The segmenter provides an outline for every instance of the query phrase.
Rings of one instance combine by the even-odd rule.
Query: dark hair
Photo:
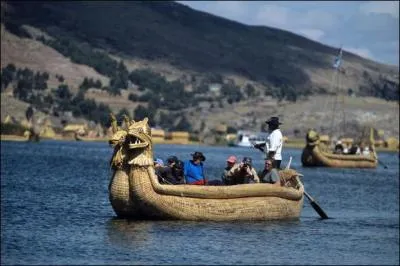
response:
[[[244,165],[246,165],[251,166],[252,164],[252,159],[249,157],[244,157],[242,161]]]
[[[191,154],[193,158],[193,160],[201,159],[199,160],[204,161],[206,160],[206,158],[203,154],[203,153],[197,151],[195,152],[192,154]]]
[[[174,166],[175,168],[179,169],[183,169],[183,162],[180,160],[178,160]]]
[[[175,156],[171,156],[167,158],[167,163],[169,164],[173,163],[177,163],[179,161],[177,157]]]

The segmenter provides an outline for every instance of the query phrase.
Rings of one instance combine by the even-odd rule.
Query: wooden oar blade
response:
[[[309,194],[305,191],[304,190],[304,194],[309,200],[311,205],[314,209],[320,216],[323,219],[327,219],[329,218],[326,214],[322,209]]]
[[[378,163],[380,163],[384,168],[385,169],[389,168],[383,163],[383,162],[378,159]]]
[[[310,203],[311,205],[318,214],[319,214],[322,219],[328,219],[328,216],[327,215],[322,209],[315,201],[311,201]]]

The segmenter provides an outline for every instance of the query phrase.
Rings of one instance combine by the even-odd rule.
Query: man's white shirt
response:
[[[266,137],[265,152],[265,160],[267,157],[269,152],[271,151],[275,151],[274,159],[277,160],[282,160],[281,151],[282,151],[283,141],[283,136],[280,130],[281,129],[275,129],[275,130],[268,134],[267,139]]]

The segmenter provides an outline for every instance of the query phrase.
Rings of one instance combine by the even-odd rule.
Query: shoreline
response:
[[[28,141],[26,137],[22,136],[12,135],[0,135],[0,140],[3,141],[17,141],[19,142]],[[182,143],[178,141],[170,140],[166,140],[162,141],[155,141],[154,144],[164,144],[187,145],[205,145],[203,144],[198,142],[194,142]],[[303,149],[305,146],[305,142],[294,142],[292,143],[288,142],[290,143],[285,143],[284,146],[286,148]],[[87,138],[86,139],[82,139],[79,141],[86,142],[108,142],[108,138],[91,139]],[[392,149],[384,147],[376,147],[376,151],[379,152],[399,152],[399,150],[397,149]],[[70,138],[66,138],[56,137],[54,138],[43,138],[40,140],[45,140],[66,141],[78,141]],[[212,146],[225,146],[225,145],[209,145]],[[228,147],[228,145],[226,145],[226,147]]]

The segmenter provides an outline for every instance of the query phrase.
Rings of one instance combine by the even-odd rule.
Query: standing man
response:
[[[280,123],[278,117],[272,117],[264,123],[268,123],[268,131],[269,133],[264,143],[255,144],[254,147],[259,149],[265,153],[265,159],[273,159],[273,167],[279,169],[281,164],[282,158],[281,151],[282,153],[283,140],[283,136],[279,127],[282,123]]]

